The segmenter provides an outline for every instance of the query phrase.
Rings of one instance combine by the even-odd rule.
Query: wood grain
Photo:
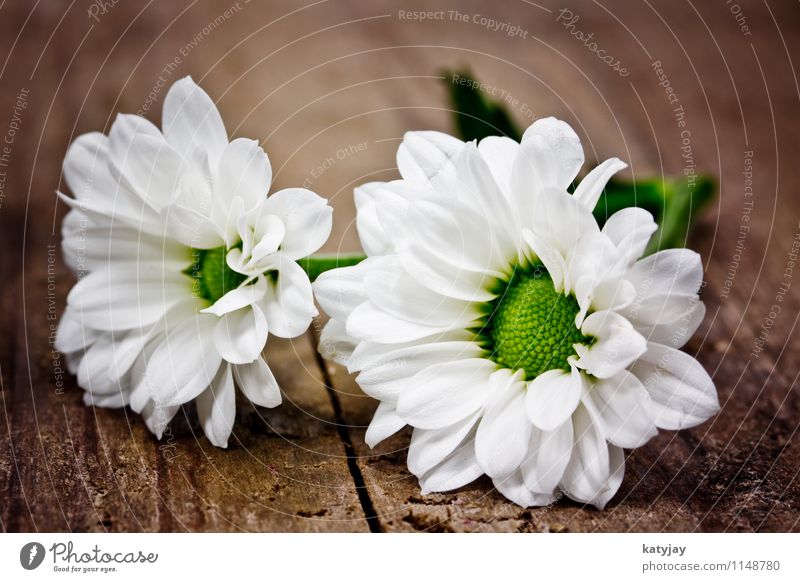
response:
[[[468,16],[420,22],[400,17],[399,11],[430,10],[424,1],[356,3],[334,0],[317,3],[240,1],[120,2],[92,20],[89,0],[73,3],[4,3],[0,9],[0,136],[7,133],[20,92],[27,91],[0,201],[0,312],[3,318],[0,339],[0,527],[13,531],[800,531],[800,424],[797,274],[787,270],[800,215],[800,169],[792,157],[798,149],[798,80],[792,59],[800,47],[800,12],[794,2],[742,3],[750,33],[746,35],[725,3],[571,1],[576,29],[593,34],[600,48],[624,62],[629,76],[619,76],[557,19],[563,6],[554,2],[451,2],[442,6]],[[629,176],[677,175],[689,167],[718,177],[721,189],[714,208],[704,213],[688,244],[704,257],[708,317],[687,348],[713,375],[724,407],[718,416],[694,430],[663,434],[629,455],[624,483],[615,500],[602,513],[562,499],[552,507],[524,510],[507,503],[484,478],[454,493],[423,496],[404,465],[409,433],[401,432],[372,452],[362,440],[375,405],[340,367],[323,365],[315,355],[313,333],[288,343],[269,338],[267,353],[286,396],[283,407],[258,411],[242,402],[229,451],[213,449],[201,434],[190,410],[180,415],[160,444],[132,412],[85,408],[73,377],[58,374],[50,342],[50,304],[58,315],[73,280],[49,245],[56,245],[63,209],[52,193],[62,187],[60,164],[69,141],[82,132],[108,129],[116,113],[149,108],[145,115],[158,123],[164,93],[157,87],[191,73],[218,102],[230,134],[261,139],[274,167],[276,187],[304,184],[332,200],[336,225],[325,251],[358,250],[351,187],[364,181],[396,178],[394,153],[404,130],[453,129],[440,70],[464,66],[509,99],[512,115],[521,124],[552,114],[575,125],[591,161],[617,155],[630,163]],[[493,31],[472,20],[477,15],[518,26],[525,36]],[[745,197],[745,152],[752,152],[753,197]],[[654,69],[658,60],[678,100],[672,104]],[[766,321],[769,325],[763,352],[753,352]],[[675,107],[683,107],[685,126],[679,127]],[[685,156],[687,129],[692,160]]]

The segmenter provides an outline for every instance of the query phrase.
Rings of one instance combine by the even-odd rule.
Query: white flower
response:
[[[252,403],[272,408],[282,401],[277,382],[261,355],[269,333],[289,339],[303,333],[316,313],[310,282],[296,261],[320,248],[331,231],[331,210],[325,200],[305,189],[286,189],[268,196],[272,175],[269,159],[256,141],[240,138],[229,141],[221,118],[211,98],[188,77],[174,83],[164,100],[163,132],[142,117],[119,114],[108,136],[98,133],[83,134],[69,147],[64,164],[64,177],[75,199],[58,194],[72,208],[63,223],[63,249],[66,260],[81,278],[69,294],[57,337],[57,348],[66,354],[70,368],[77,376],[87,404],[109,407],[131,406],[159,438],[181,405],[194,400],[206,436],[215,446],[226,447],[235,417],[235,384]]]
[[[358,231],[368,258],[359,265],[325,272],[313,285],[318,301],[331,318],[321,338],[321,353],[347,366],[365,393],[381,401],[365,438],[371,447],[408,424],[414,428],[407,466],[419,479],[423,493],[455,489],[486,473],[505,496],[523,507],[548,504],[561,492],[575,500],[603,508],[621,486],[626,449],[641,446],[661,429],[681,429],[699,424],[719,410],[713,381],[695,359],[677,349],[693,335],[705,314],[698,295],[703,273],[699,255],[686,249],[667,250],[640,260],[656,225],[648,212],[631,207],[612,215],[601,230],[591,212],[609,178],[626,165],[614,157],[589,172],[572,196],[567,190],[585,160],[578,137],[566,123],[551,118],[537,121],[525,133],[521,143],[502,137],[488,137],[475,146],[436,132],[408,132],[396,156],[402,180],[367,184],[355,190]]]

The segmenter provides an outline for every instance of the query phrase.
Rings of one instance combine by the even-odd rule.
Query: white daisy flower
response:
[[[549,504],[562,492],[574,500],[602,508],[614,496],[624,476],[624,449],[641,446],[657,433],[657,428],[680,429],[703,423],[719,409],[713,380],[694,358],[678,350],[696,331],[706,311],[698,298],[703,273],[699,255],[684,249],[668,250],[640,259],[656,225],[648,212],[632,207],[613,214],[601,230],[591,212],[610,176],[627,165],[614,157],[589,172],[572,196],[567,190],[585,160],[579,138],[566,123],[549,117],[532,124],[520,143],[504,137],[488,137],[476,145],[436,132],[408,132],[396,156],[402,180],[367,184],[355,190],[358,231],[368,258],[358,265],[325,272],[313,285],[318,301],[331,318],[321,338],[321,353],[347,366],[365,393],[381,401],[365,437],[371,447],[408,424],[414,428],[408,455],[408,467],[419,479],[423,493],[456,489],[486,473],[505,496],[523,507]]]
[[[310,281],[296,261],[320,248],[331,231],[332,211],[324,199],[305,189],[285,189],[268,196],[272,175],[269,159],[256,141],[240,138],[229,141],[222,119],[210,97],[188,77],[174,83],[164,100],[163,132],[142,117],[119,114],[108,136],[98,133],[83,134],[69,147],[64,164],[64,177],[75,198],[59,195],[71,208],[63,222],[63,249],[66,260],[80,278],[69,294],[55,346],[66,354],[70,369],[76,374],[87,404],[108,407],[131,406],[159,438],[181,405],[195,400],[200,422],[210,442],[225,448],[235,419],[235,384],[252,403],[271,408],[282,402],[277,382],[261,355],[269,333],[288,339],[304,333],[315,313]]]

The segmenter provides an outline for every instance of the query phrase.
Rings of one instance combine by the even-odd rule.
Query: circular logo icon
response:
[[[23,546],[20,552],[20,562],[23,568],[27,570],[33,570],[40,566],[45,557],[45,549],[43,545],[37,542],[30,542]]]

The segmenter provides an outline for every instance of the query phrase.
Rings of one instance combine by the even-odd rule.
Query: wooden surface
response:
[[[792,61],[800,52],[800,11],[796,2],[741,2],[740,21],[725,2],[572,2],[569,9],[581,18],[568,30],[558,19],[559,2],[446,2],[466,17],[422,22],[407,21],[398,12],[430,8],[427,2],[246,2],[119,2],[100,14],[87,0],[0,3],[0,134],[19,124],[9,147],[0,210],[1,303],[0,528],[13,531],[800,531],[800,402],[798,398],[800,270],[787,271],[800,216],[800,92]],[[563,500],[551,507],[524,510],[507,503],[484,478],[454,493],[423,496],[404,465],[409,434],[402,432],[372,451],[362,441],[375,403],[362,395],[344,369],[323,365],[315,355],[314,332],[288,343],[269,338],[267,354],[286,395],[283,407],[264,411],[242,404],[229,451],[211,447],[191,417],[181,414],[160,443],[130,411],[85,408],[73,377],[59,372],[49,339],[52,314],[60,314],[73,279],[55,252],[64,207],[54,198],[66,145],[81,132],[108,129],[116,113],[141,110],[162,75],[168,83],[190,73],[218,102],[230,133],[262,140],[275,168],[277,187],[304,184],[330,199],[335,209],[335,229],[326,250],[357,250],[351,187],[364,181],[395,178],[394,153],[404,130],[453,128],[439,71],[466,65],[479,78],[516,101],[511,112],[521,125],[538,116],[557,115],[575,125],[592,160],[616,155],[630,162],[632,175],[677,174],[691,164],[718,177],[722,192],[690,238],[705,262],[708,317],[688,348],[714,376],[723,408],[717,417],[694,430],[663,434],[629,456],[622,489],[604,512]],[[620,60],[630,73],[623,78],[570,32],[594,33],[598,48]],[[522,27],[516,37],[485,28],[475,14]],[[672,105],[653,68],[660,61],[679,102]],[[745,151],[752,151],[753,196],[745,196]],[[159,122],[163,89],[146,115]],[[681,129],[688,129],[691,160],[683,158]],[[754,355],[754,341],[767,328],[764,350]],[[678,128],[673,108],[683,106],[686,128]],[[27,107],[15,118],[15,103],[21,90]],[[778,302],[782,282],[792,286]]]

